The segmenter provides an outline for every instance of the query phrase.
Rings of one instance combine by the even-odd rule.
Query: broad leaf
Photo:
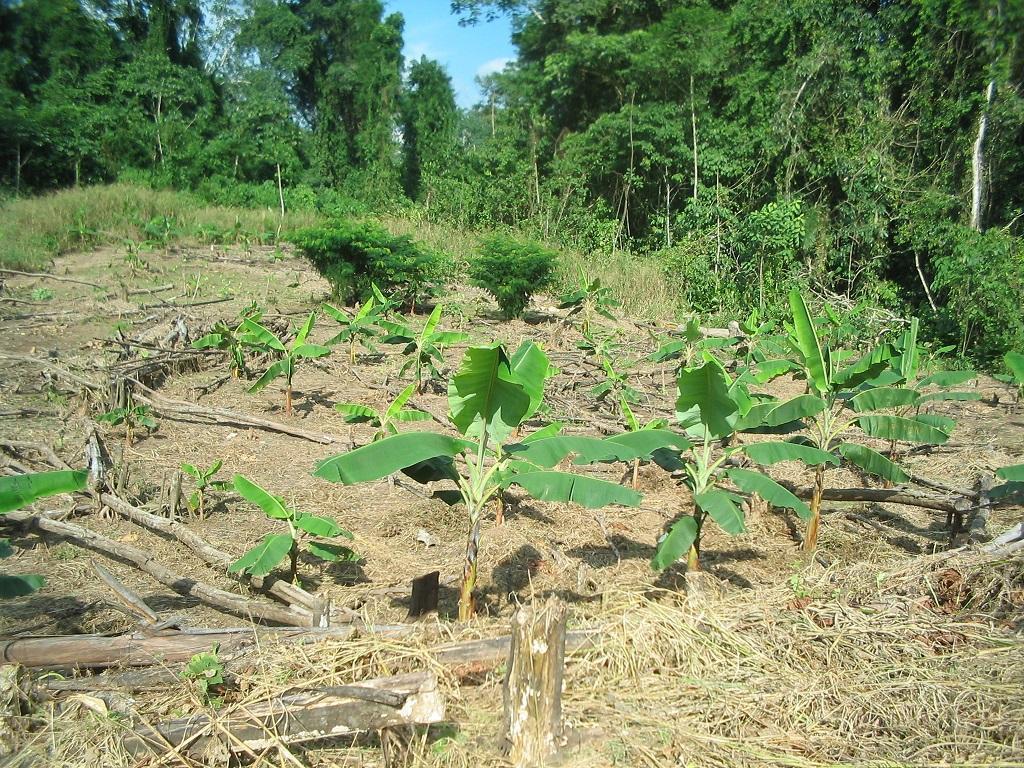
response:
[[[834,454],[811,446],[788,442],[776,442],[772,441],[751,444],[743,446],[743,452],[751,459],[760,465],[772,465],[782,461],[797,460],[813,466],[826,463],[838,466],[840,460]]]
[[[790,371],[797,370],[798,366],[791,361],[786,359],[774,359],[762,361],[756,364],[756,371],[752,376],[759,384],[765,384]]]
[[[460,344],[470,340],[470,335],[464,332],[450,331],[442,331],[432,335],[430,340],[433,345],[438,345],[449,346],[455,344]]]
[[[713,518],[723,530],[730,534],[739,534],[745,530],[743,512],[734,502],[729,494],[719,489],[712,488],[694,496],[694,503]]]
[[[973,380],[977,378],[977,374],[973,371],[938,371],[922,379],[917,385],[918,389],[931,385],[937,386],[943,388],[957,386]]]
[[[192,348],[197,349],[219,348],[221,344],[225,342],[225,337],[219,333],[210,333],[192,342]]]
[[[432,419],[431,415],[425,412],[416,410],[410,410],[408,411],[401,411],[393,415],[392,420],[399,423],[408,423],[426,421]]]
[[[353,561],[358,561],[359,557],[354,551],[346,546],[314,541],[307,542],[307,550],[313,555],[324,561],[330,562]]]
[[[353,403],[338,403],[333,407],[345,417],[345,421],[351,423],[360,423],[368,421],[380,423],[381,419],[380,414],[373,408],[365,405]]]
[[[825,410],[828,406],[825,400],[814,395],[804,394],[782,403],[773,408],[764,418],[763,422],[765,426],[776,427],[803,419],[812,417]]]
[[[329,347],[315,344],[302,344],[297,346],[292,350],[292,354],[297,357],[310,358],[318,358],[330,354],[331,350]]]
[[[919,326],[919,319],[915,316],[911,321],[910,327],[904,334],[902,338],[902,353],[900,357],[898,366],[903,382],[911,382],[916,378],[919,364],[919,355],[917,345]]]
[[[729,394],[730,382],[726,373],[717,361],[708,361],[698,369],[685,369],[680,372],[677,379],[678,395],[675,408],[677,418],[684,428],[690,427],[697,423],[702,424],[712,437],[723,437],[732,433],[739,409],[737,404]]]
[[[296,527],[304,531],[313,535],[328,538],[338,536],[342,536],[349,539],[353,538],[352,534],[348,531],[342,528],[334,521],[328,518],[323,517],[310,514],[301,514],[295,518],[294,523]]]
[[[683,557],[690,549],[698,535],[698,526],[696,521],[691,515],[686,515],[674,523],[667,534],[658,542],[656,552],[651,561],[651,567],[658,571],[666,569]]]
[[[38,575],[14,575],[0,574],[0,599],[7,599],[25,596],[34,592],[45,586],[45,577]]]
[[[738,488],[747,493],[756,493],[767,502],[777,507],[784,507],[794,510],[800,518],[806,520],[810,518],[811,512],[808,506],[787,489],[762,473],[741,469],[729,469],[726,474]]]
[[[293,515],[278,497],[274,496],[258,485],[237,473],[233,479],[234,489],[245,499],[259,506],[268,517],[275,519],[288,519]]]
[[[857,422],[862,430],[869,436],[891,440],[921,444],[941,445],[948,441],[949,435],[943,431],[914,419],[895,416],[881,415],[866,415],[858,417]]]
[[[500,344],[467,348],[458,371],[449,384],[448,395],[451,419],[461,433],[469,438],[480,439],[486,434],[487,439],[502,443],[523,420],[529,411],[531,403],[530,394],[510,368],[510,362]]]
[[[877,452],[865,446],[854,443],[844,443],[839,446],[839,451],[843,456],[854,464],[870,474],[880,477],[894,483],[905,483],[910,481],[910,477],[896,464]]]
[[[1020,383],[1024,383],[1024,354],[1011,350],[1006,353],[1004,357],[1004,363],[1016,382]]]
[[[282,353],[286,351],[284,344],[268,329],[251,319],[246,318],[239,327],[243,335],[242,341],[253,346],[260,346],[276,350]]]
[[[809,378],[808,384],[820,394],[827,393],[830,387],[827,368],[820,343],[815,330],[813,320],[799,291],[794,289],[789,292],[789,302],[792,310],[794,323],[794,335]]]
[[[637,506],[643,498],[640,493],[618,484],[586,476],[553,471],[537,471],[518,474],[511,478],[511,482],[527,490],[533,497],[541,500],[568,503],[575,503],[588,508],[597,508],[612,504],[627,506]]]
[[[948,435],[951,435],[956,426],[956,421],[950,417],[938,414],[920,414],[912,417],[914,421],[917,421],[940,430]]]
[[[442,305],[438,304],[427,319],[420,335],[420,339],[425,339],[431,336],[439,323],[443,309]]]
[[[311,332],[315,321],[315,311],[310,313],[307,319],[303,325],[298,331],[296,336],[292,344],[293,348],[302,347],[305,343],[307,338]]]
[[[319,463],[313,474],[317,477],[347,485],[376,480],[430,459],[443,456],[452,457],[466,450],[476,448],[473,443],[445,435],[429,432],[411,432],[388,437],[357,449],[325,460]]]
[[[982,399],[981,392],[951,391],[938,391],[923,395],[918,400],[916,405],[920,406],[928,402],[939,401],[958,401],[962,402],[971,401],[978,401]]]
[[[293,540],[290,534],[268,534],[259,545],[250,550],[229,566],[228,571],[233,573],[246,572],[255,576],[264,576],[270,573],[288,554],[293,544]]]
[[[509,361],[510,368],[514,376],[529,396],[530,404],[523,420],[530,418],[540,406],[542,401],[546,379],[551,375],[551,367],[549,358],[541,348],[532,341],[527,340],[521,343],[518,349],[514,352]]]
[[[81,490],[85,487],[88,476],[87,471],[49,471],[10,476],[0,477],[0,514],[16,510],[44,497]]]
[[[1004,466],[996,471],[996,477],[1002,480],[1014,482],[1024,482],[1024,464]]]
[[[264,373],[248,390],[249,393],[256,393],[262,390],[271,382],[280,376],[287,375],[288,367],[288,363],[287,359],[282,359],[277,361],[267,369]]]
[[[915,390],[902,387],[877,387],[863,391],[851,398],[850,403],[854,410],[861,413],[865,412],[910,406],[918,402],[919,396]]]
[[[400,413],[413,394],[415,389],[415,383],[410,383],[397,395],[386,411],[385,416],[385,420],[390,420]]]

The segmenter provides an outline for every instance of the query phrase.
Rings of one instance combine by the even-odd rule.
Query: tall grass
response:
[[[273,209],[249,209],[206,205],[192,195],[125,184],[116,184],[63,190],[35,197],[12,200],[0,206],[0,266],[18,269],[38,269],[46,267],[55,257],[67,252],[111,243],[159,241],[163,244],[170,242],[233,242],[245,237],[272,243],[280,226],[285,230],[315,224],[319,216],[309,212],[287,213],[282,222],[279,212]]]

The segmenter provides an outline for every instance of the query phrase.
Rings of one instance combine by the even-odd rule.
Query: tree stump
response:
[[[505,715],[503,732],[509,749],[509,757],[515,766],[540,766],[556,752],[562,740],[561,697],[563,680],[567,611],[565,604],[556,598],[551,598],[540,607],[520,609],[513,620],[509,658],[503,690]]]
[[[438,608],[439,579],[440,571],[434,571],[416,578],[412,582],[411,602],[409,614],[409,618],[416,618],[432,612],[436,612]]]

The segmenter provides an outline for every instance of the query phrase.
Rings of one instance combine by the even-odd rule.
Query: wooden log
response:
[[[4,519],[28,524],[38,530],[57,535],[111,557],[131,563],[176,592],[193,597],[202,602],[223,611],[256,620],[268,621],[286,625],[306,624],[311,623],[312,617],[309,611],[281,607],[252,600],[239,596],[177,573],[157,562],[145,551],[108,538],[78,525],[28,513],[15,512],[6,515]]]
[[[422,630],[418,625],[344,625],[330,628],[304,627],[264,627],[256,626],[220,629],[159,630],[117,636],[97,635],[51,636],[0,638],[0,663],[14,663],[33,668],[82,668],[139,667],[187,661],[196,653],[217,644],[223,656],[256,643],[281,642],[307,643],[328,640],[345,640],[359,633],[368,633],[386,637],[404,637]],[[433,648],[431,653],[438,664],[454,669],[459,676],[468,677],[488,670],[508,659],[511,639],[507,636],[451,643]],[[574,650],[594,645],[599,635],[594,631],[583,630],[566,633],[566,649]]]
[[[122,517],[148,529],[169,535],[187,547],[213,568],[225,572],[234,560],[229,554],[215,548],[180,522],[151,514],[132,505],[115,495],[104,493],[99,496],[103,504]],[[267,576],[250,580],[251,584],[260,591],[265,591],[290,606],[298,606],[311,612],[320,607],[320,603],[315,596],[283,579]],[[331,617],[333,624],[350,620],[346,614],[336,617]]]
[[[126,587],[102,565],[95,560],[91,563],[94,570],[100,578],[112,591],[125,610],[131,615],[150,625],[155,625],[160,621],[159,616],[137,595]]]
[[[517,766],[541,766],[557,751],[562,739],[561,696],[563,679],[567,612],[565,604],[556,598],[551,598],[540,607],[519,609],[513,621],[508,666],[503,688],[504,710],[503,733],[508,744],[510,761]]]
[[[78,284],[98,289],[102,289],[105,287],[98,284],[77,279],[64,276],[60,276],[47,273],[30,272],[8,269],[0,269],[0,274],[7,274],[19,276],[38,278]]]
[[[957,511],[954,499],[916,494],[905,489],[896,488],[890,489],[858,488],[825,488],[821,499],[831,501],[855,502],[859,501],[893,503],[930,509],[951,513]],[[804,499],[810,499],[813,494],[813,487],[798,487],[786,482],[780,482],[797,496]]]
[[[256,753],[271,747],[350,735],[357,733],[407,725],[425,725],[443,721],[445,717],[445,701],[438,688],[436,675],[430,672],[419,672],[358,682],[359,689],[374,689],[398,695],[402,702],[400,706],[348,696],[328,689],[283,696],[263,702],[236,706],[216,715],[216,728],[209,715],[203,714],[140,728],[121,743],[128,752],[137,756],[151,752],[165,754],[169,746],[182,749],[191,754],[204,755],[219,741],[231,752],[248,751]]]

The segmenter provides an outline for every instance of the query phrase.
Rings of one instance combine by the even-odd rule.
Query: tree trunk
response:
[[[691,118],[692,124],[693,175],[693,200],[697,202],[698,196],[698,184],[699,180],[698,171],[698,153],[697,130],[694,96],[694,79],[691,73],[690,79]]]
[[[511,762],[517,766],[542,766],[557,750],[562,738],[561,695],[563,682],[567,613],[566,605],[555,597],[538,608],[519,609],[513,621],[509,657],[503,689],[504,707],[504,734],[509,744]]]
[[[480,536],[480,510],[474,510],[471,516],[471,528],[467,543],[459,602],[459,621],[471,620],[475,612],[475,600],[473,594],[477,577],[479,540]]]
[[[988,127],[989,110],[994,97],[995,87],[995,79],[989,81],[985,95],[985,104],[980,115],[976,139],[973,146],[972,159],[972,199],[970,223],[971,228],[979,232],[983,231],[984,182],[985,170],[984,145]]]
[[[820,464],[815,470],[815,481],[810,505],[811,515],[808,523],[803,545],[804,553],[811,553],[816,549],[820,516],[820,508],[824,487],[824,467]]]

